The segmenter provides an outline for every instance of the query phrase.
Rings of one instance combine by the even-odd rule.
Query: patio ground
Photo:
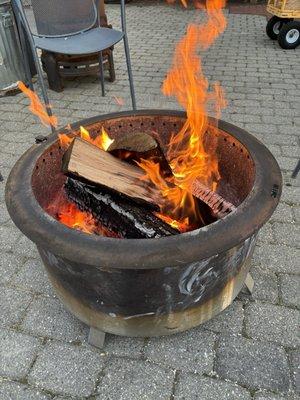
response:
[[[252,297],[243,292],[229,309],[208,323],[187,333],[156,339],[133,339],[108,336],[102,352],[86,344],[88,329],[65,311],[51,289],[35,248],[17,229],[10,220],[4,204],[4,190],[6,178],[15,161],[34,141],[34,137],[48,132],[27,110],[28,101],[21,95],[0,99],[0,171],[4,179],[0,186],[0,400],[29,400],[64,399],[165,400],[178,399],[193,400],[295,400],[300,398],[299,351],[298,324],[300,299],[299,274],[299,213],[300,195],[299,180],[289,178],[299,156],[300,94],[300,79],[299,50],[285,52],[265,36],[266,19],[262,16],[228,14],[228,29],[217,42],[202,58],[208,79],[221,81],[227,93],[228,107],[222,118],[245,128],[266,144],[276,157],[283,171],[284,185],[280,206],[260,235],[251,270],[256,284]],[[138,104],[140,108],[177,108],[177,103],[160,95],[160,85],[170,65],[175,43],[184,32],[187,23],[193,19],[194,12],[167,6],[160,2],[148,0],[146,8],[139,0],[128,4],[128,27]],[[130,107],[129,94],[122,46],[116,46],[115,53],[117,80],[114,84],[106,82],[107,96],[102,99],[96,77],[69,81],[63,93],[50,92],[50,98],[61,125],[87,117]],[[107,6],[109,20],[117,27],[119,9],[117,5]],[[123,107],[116,104],[113,95],[126,99]]]

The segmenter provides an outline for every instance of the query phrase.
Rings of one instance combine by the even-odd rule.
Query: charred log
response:
[[[65,191],[69,199],[77,205],[81,210],[90,212],[97,221],[109,230],[117,233],[124,238],[158,238],[177,234],[180,232],[157,217],[149,210],[139,207],[125,197],[101,187],[87,184],[76,180],[72,178],[68,178],[65,184]]]

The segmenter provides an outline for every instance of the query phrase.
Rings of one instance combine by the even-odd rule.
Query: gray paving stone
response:
[[[27,293],[10,288],[2,287],[0,293],[0,311],[1,309],[0,318],[0,326],[11,326],[19,323],[25,311],[32,299],[32,295]]]
[[[44,267],[42,264],[41,260],[37,259],[30,259],[25,262],[24,266],[20,269],[12,281],[12,284],[18,287],[29,290],[34,292],[41,293],[52,296],[55,296],[50,282],[48,278]]]
[[[162,400],[169,399],[171,395],[174,378],[174,372],[145,361],[116,358],[109,361],[108,366],[105,370],[98,387],[98,395],[97,400],[138,400],[142,399],[153,400]]]
[[[291,363],[291,373],[295,389],[296,392],[300,394],[300,350],[298,347],[298,349],[290,351],[289,355]]]
[[[293,207],[293,212],[294,218],[296,222],[300,223],[300,207]]]
[[[244,314],[243,307],[243,303],[239,301],[234,301],[232,305],[231,305],[225,310],[215,317],[202,325],[202,328],[208,329],[217,332],[232,332],[239,333],[242,331]]]
[[[269,223],[268,223],[264,225],[259,232],[258,239],[258,243],[270,243],[274,242],[274,238],[273,225]]]
[[[299,398],[292,394],[290,395],[285,395],[283,396],[278,394],[263,392],[257,392],[254,397],[255,400],[298,400]]]
[[[296,275],[291,275],[283,274],[285,275],[280,275],[280,282],[282,298],[283,301],[286,305],[300,307],[300,276]]]
[[[28,377],[28,383],[52,392],[58,394],[64,394],[72,396],[85,397],[89,396],[93,393],[96,383],[98,375],[102,369],[104,364],[104,358],[96,352],[85,346],[77,346],[61,343],[52,342],[47,344],[39,355]]]
[[[178,382],[175,387],[175,391],[174,400],[250,400],[251,396],[248,390],[232,383],[222,381],[217,379],[203,378],[195,374],[184,374],[180,373],[179,375]]]
[[[272,215],[271,220],[271,221],[282,222],[288,223],[293,222],[294,219],[292,209],[293,211],[293,208],[287,204],[283,203],[279,203],[279,204],[274,214]]]
[[[59,300],[50,298],[39,297],[34,300],[28,309],[25,317],[22,323],[22,328],[27,332],[40,336],[68,341],[82,341],[87,338],[88,328],[67,311]]]
[[[0,252],[0,284],[4,284],[10,281],[12,277],[19,268],[20,268],[24,261],[23,257],[17,254]]]
[[[28,372],[34,360],[41,345],[39,339],[17,332],[10,330],[0,329],[0,376],[16,379],[23,379]]]
[[[135,337],[133,338],[113,335],[107,334],[105,338],[105,346],[103,350],[109,354],[112,354],[117,356],[126,357],[124,356],[133,357],[140,357],[145,340],[144,338],[139,338]]]
[[[0,224],[2,224],[6,222],[10,219],[10,217],[6,208],[4,204],[2,204],[4,203],[0,204]],[[0,171],[1,173],[1,169],[0,167]]]
[[[264,244],[256,248],[254,254],[253,261],[254,265],[260,265],[266,268],[270,268],[272,271],[282,273],[299,273],[299,268],[300,250],[283,245]]]
[[[51,398],[50,396],[44,393],[37,389],[28,387],[27,385],[21,384],[17,382],[3,381],[0,380],[0,396],[1,400],[50,400]]]
[[[277,222],[273,224],[273,231],[276,239],[280,244],[284,244],[296,247],[299,247],[300,243],[300,226],[295,224],[292,224],[278,223]]]
[[[281,148],[284,156],[295,157],[299,157],[299,147],[297,146],[282,146]]]
[[[277,303],[279,298],[277,278],[276,274],[268,269],[264,269],[260,267],[252,267],[250,272],[252,277],[254,280],[254,289],[252,295],[253,298],[259,300],[268,301],[272,303]]]
[[[25,236],[22,233],[16,243],[14,249],[17,253],[21,254],[30,258],[34,258],[39,257],[35,244]]]
[[[285,307],[257,302],[255,302],[248,305],[245,309],[245,315],[246,331],[249,336],[255,339],[279,343],[285,346],[294,347],[299,343],[298,331],[299,311],[291,309]]]
[[[284,393],[288,392],[290,385],[290,378],[287,358],[283,348],[275,344],[250,340],[242,337],[227,336],[222,337],[216,351],[217,356],[215,366],[217,375],[224,379],[228,379],[239,384],[247,387],[250,389],[265,389]]]
[[[1,251],[8,251],[12,250],[13,247],[14,249],[14,244],[18,239],[20,235],[19,230],[18,232],[16,228],[7,227],[7,226],[0,225],[0,235]]]
[[[283,188],[281,200],[288,203],[289,204],[300,204],[300,187],[286,186],[283,187]]]
[[[213,360],[213,348],[216,337],[213,333],[206,331],[201,328],[196,328],[185,333],[157,338],[150,339],[145,348],[145,356],[150,360],[158,363],[162,365],[171,367],[189,372],[208,373],[212,370]]]

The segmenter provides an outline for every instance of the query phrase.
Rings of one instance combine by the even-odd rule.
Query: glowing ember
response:
[[[47,208],[47,212],[59,221],[67,226],[81,231],[90,234],[95,233],[98,229],[95,221],[91,214],[84,212],[80,211],[75,204],[69,202],[63,192],[59,192],[56,198],[51,203]]]
[[[169,204],[168,209],[168,214],[177,219],[179,215],[181,220],[199,218],[197,206],[190,192],[193,182],[197,179],[214,191],[219,180],[218,163],[215,151],[216,143],[209,143],[209,153],[207,150],[204,139],[208,129],[213,133],[214,128],[208,127],[208,107],[214,106],[216,116],[220,117],[220,110],[226,106],[222,89],[219,84],[214,84],[212,91],[208,90],[209,84],[203,73],[201,61],[198,55],[198,51],[209,47],[226,26],[226,20],[222,11],[225,4],[224,0],[207,0],[206,5],[207,19],[206,23],[199,25],[191,24],[188,28],[186,34],[179,43],[176,48],[173,65],[163,84],[163,93],[167,96],[175,96],[180,104],[187,111],[187,119],[182,129],[178,132],[173,134],[167,146],[167,157],[174,176],[174,186],[170,189],[160,174],[159,167],[154,161],[143,160],[138,164],[146,173],[146,177],[155,184]],[[163,212],[166,206],[161,204]]]
[[[91,234],[96,231],[96,227],[95,222],[91,215],[91,214],[84,212],[80,211],[74,204],[64,204],[59,208],[58,219],[59,221],[69,227]]]

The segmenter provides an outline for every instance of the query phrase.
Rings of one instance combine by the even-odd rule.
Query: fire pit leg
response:
[[[254,293],[253,292],[254,285],[254,281],[251,275],[249,274],[251,273],[248,273],[245,280],[245,284],[250,294]]]
[[[90,327],[90,329],[88,339],[88,343],[93,346],[101,349],[102,348],[104,347],[105,337],[105,332],[99,330],[92,327]]]

